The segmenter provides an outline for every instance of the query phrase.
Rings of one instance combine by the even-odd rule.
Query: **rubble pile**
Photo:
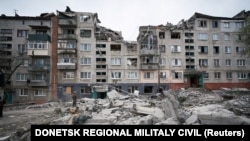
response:
[[[72,102],[61,103],[55,102],[46,103],[41,105],[30,105],[22,110],[5,110],[4,114],[7,118],[0,119],[4,121],[0,123],[0,140],[22,138],[26,138],[29,136],[30,124],[63,125],[121,125],[181,125],[206,125],[213,124],[222,125],[235,124],[239,125],[244,124],[250,124],[250,98],[249,91],[241,92],[228,90],[210,91],[203,89],[188,88],[190,89],[169,90],[152,95],[145,95],[133,94],[123,95],[114,90],[107,92],[106,98],[102,99],[83,98],[78,100],[77,107],[72,107]]]

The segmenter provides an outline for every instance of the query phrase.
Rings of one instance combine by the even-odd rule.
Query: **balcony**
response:
[[[151,55],[159,55],[159,53],[158,49],[147,49],[145,48],[140,50],[140,55],[146,55],[144,56]]]
[[[29,34],[28,39],[28,41],[49,41],[50,42],[51,41],[51,37],[47,34]]]
[[[76,63],[57,63],[57,68],[61,70],[63,69],[70,70],[75,70],[76,68]]]
[[[77,27],[76,24],[76,20],[74,19],[58,19],[58,24],[60,27],[67,28],[76,28]]]
[[[34,64],[33,65],[29,65],[29,66],[28,70],[31,71],[49,71],[50,69],[50,65],[42,65],[38,64],[40,65]]]
[[[49,86],[49,83],[45,80],[30,80],[29,84],[27,85],[32,86]]]
[[[58,34],[58,39],[62,39],[71,40],[76,40],[76,38],[77,38],[75,34]]]
[[[141,66],[141,70],[157,70],[158,68],[158,64],[142,64]]]

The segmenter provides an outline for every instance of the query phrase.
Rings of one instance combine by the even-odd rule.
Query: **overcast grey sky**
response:
[[[101,25],[116,31],[121,31],[123,36],[125,40],[134,40],[135,42],[139,30],[139,26],[150,25],[158,25],[162,24],[164,25],[168,22],[173,24],[177,24],[181,19],[187,19],[191,17],[195,12],[197,12],[213,16],[231,17],[243,10],[250,10],[250,0],[0,0],[0,14],[4,14],[8,16],[14,16],[14,9],[19,11],[16,12],[21,16],[38,16],[42,13],[48,13],[52,12],[56,13],[56,10],[65,11],[67,5],[70,7],[72,11],[83,12],[89,12],[98,13],[98,16],[101,22]]]

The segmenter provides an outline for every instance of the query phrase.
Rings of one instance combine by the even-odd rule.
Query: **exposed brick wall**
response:
[[[58,81],[56,80],[58,80],[57,76],[58,78],[57,71],[57,64],[58,60],[57,53],[57,48],[58,32],[58,20],[56,16],[52,17],[52,47],[51,52],[52,50],[51,57],[52,61],[51,62],[51,71],[52,87],[51,100],[57,100],[57,87]]]
[[[205,83],[204,86],[204,88],[211,90],[217,90],[223,87],[226,88],[246,88],[250,89],[250,83]]]
[[[186,88],[186,84],[182,83],[172,83],[170,84],[169,85],[169,89],[173,89],[173,90],[182,88]]]

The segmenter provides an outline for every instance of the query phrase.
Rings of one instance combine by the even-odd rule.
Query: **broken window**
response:
[[[136,86],[129,86],[128,89],[129,94],[130,93],[134,93],[135,90],[138,90],[138,87]]]
[[[180,39],[181,37],[181,36],[180,32],[171,32],[171,39]]]
[[[80,94],[90,94],[91,92],[91,90],[89,86],[81,86],[80,89]]]
[[[195,66],[193,65],[186,65],[186,69],[193,70],[191,69],[195,69]]]
[[[159,38],[161,39],[165,39],[165,32],[159,32]]]
[[[106,58],[96,58],[96,63],[106,63]]]
[[[80,32],[80,37],[89,38],[91,37],[91,30],[89,30],[81,29]]]
[[[198,46],[199,51],[197,52],[202,53],[208,53],[208,46]]]
[[[236,47],[236,53],[240,53],[244,52],[245,48],[243,47]]]
[[[166,48],[165,45],[159,45],[160,52],[165,53]]]
[[[166,72],[160,72],[160,78],[162,79],[166,79],[167,75],[166,77]]]
[[[189,37],[187,38],[193,37],[194,33],[188,32],[186,32],[185,35],[185,37]]]
[[[212,27],[214,28],[218,28],[218,21],[213,20],[212,23]]]
[[[96,76],[106,76],[106,72],[96,72]]]
[[[96,44],[96,48],[106,48],[106,44]]]
[[[149,94],[153,93],[153,86],[144,86],[144,92],[145,94]]]
[[[172,77],[175,79],[182,79],[182,72],[172,72]]]
[[[96,55],[102,55],[100,56],[105,55],[106,55],[106,51],[98,51],[100,50],[96,51]]]
[[[112,72],[111,74],[111,78],[114,79],[121,79],[121,72]]]
[[[185,60],[187,61],[185,62],[190,63],[194,63],[195,61],[195,59],[191,58]]]
[[[185,43],[194,43],[194,40],[192,39],[185,39]]]
[[[214,46],[213,49],[213,53],[215,54],[219,54],[220,50],[219,52],[219,46]]]
[[[194,56],[194,52],[185,52],[185,55],[188,57]]]
[[[96,69],[106,69],[106,65],[96,65]]]
[[[63,29],[63,34],[68,34],[66,35],[71,34],[75,34],[74,31],[74,29]]]
[[[207,21],[205,20],[198,20],[198,27],[207,27]]]
[[[109,50],[114,51],[121,51],[121,45],[119,44],[111,44],[110,47],[111,49]]]
[[[90,20],[92,18],[88,15],[81,15],[80,18],[80,22],[86,22]]]
[[[184,47],[186,48],[184,49],[189,50],[194,50],[194,46],[190,46],[188,45]]]
[[[127,65],[130,66],[137,66],[137,58],[127,58]]]
[[[106,79],[96,79],[96,82],[106,82]]]

